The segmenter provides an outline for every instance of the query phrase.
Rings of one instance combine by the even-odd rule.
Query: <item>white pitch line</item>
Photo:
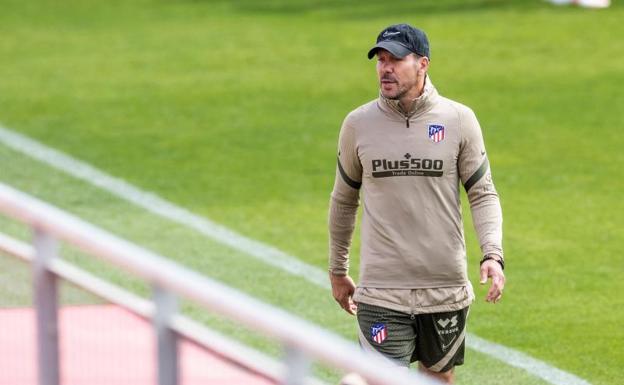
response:
[[[479,352],[499,359],[514,367],[523,369],[531,374],[544,380],[551,384],[564,385],[568,384],[581,385],[591,385],[590,383],[576,376],[552,366],[519,351],[488,341],[473,334],[467,335],[467,345],[472,349]]]
[[[119,178],[114,177],[86,163],[0,125],[0,142],[12,149],[54,168],[100,188],[122,199],[132,203],[152,213],[194,230],[214,240],[258,259],[265,263],[301,277],[310,282],[325,289],[330,289],[327,273],[319,268],[309,265],[295,257],[264,243],[249,238],[199,215],[193,213],[152,193],[140,189]],[[467,340],[468,347],[514,367],[523,369],[553,385],[592,385],[587,381],[513,349],[491,342],[469,333]]]
[[[121,179],[112,176],[90,165],[23,135],[10,130],[0,125],[0,141],[8,147],[104,190],[122,199],[143,208],[148,211],[182,225],[194,229],[200,233],[232,248],[254,257],[268,264],[279,268],[292,274],[300,276],[313,283],[324,288],[330,287],[327,273],[277,249],[266,244],[251,239],[235,232],[204,217],[199,216],[152,193],[141,190]]]

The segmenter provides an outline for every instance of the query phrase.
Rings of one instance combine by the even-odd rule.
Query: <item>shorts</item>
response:
[[[365,349],[376,351],[403,366],[408,366],[413,362],[418,361],[429,370],[436,372],[444,372],[463,364],[464,360],[466,319],[468,314],[468,307],[456,311],[426,314],[408,314],[389,309],[358,302],[357,315],[360,345]]]

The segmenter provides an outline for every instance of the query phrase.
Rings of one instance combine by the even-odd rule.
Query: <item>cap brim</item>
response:
[[[402,58],[413,52],[401,44],[395,41],[382,41],[377,43],[373,48],[369,50],[368,54],[368,58],[372,59],[380,48],[388,51],[395,57]]]

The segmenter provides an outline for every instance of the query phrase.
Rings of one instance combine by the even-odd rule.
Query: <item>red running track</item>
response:
[[[59,316],[59,329],[61,364],[61,385],[156,385],[155,342],[151,325],[143,319],[114,305],[89,305],[85,306],[70,306],[61,308]],[[0,385],[36,385],[37,377],[34,312],[31,308],[0,309]],[[273,381],[221,357],[184,339],[180,345],[180,383],[186,385],[276,385]]]

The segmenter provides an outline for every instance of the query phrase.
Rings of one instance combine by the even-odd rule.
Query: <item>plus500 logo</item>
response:
[[[373,172],[381,170],[443,170],[443,160],[439,159],[413,158],[406,160],[398,160],[376,159],[372,159],[372,164]]]

